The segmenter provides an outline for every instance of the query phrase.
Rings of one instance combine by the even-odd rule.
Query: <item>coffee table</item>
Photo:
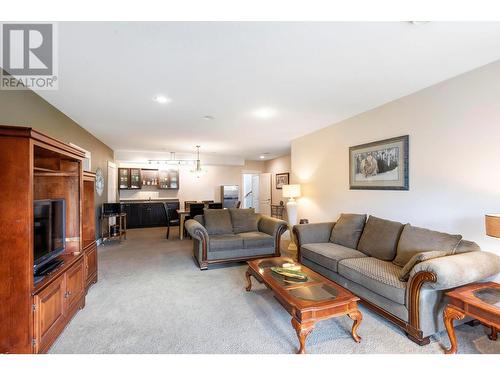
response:
[[[297,354],[304,354],[306,339],[313,329],[316,322],[334,317],[346,315],[354,321],[351,331],[352,338],[359,344],[361,338],[356,332],[362,320],[362,315],[357,306],[358,297],[334,282],[324,277],[301,264],[301,271],[308,276],[308,281],[298,282],[291,278],[287,278],[272,271],[270,267],[276,266],[280,267],[285,263],[296,263],[289,257],[275,257],[248,261],[248,268],[246,272],[247,285],[246,290],[250,291],[252,286],[251,277],[264,284],[273,292],[275,297],[291,316],[291,323],[297,334],[300,346]]]
[[[453,324],[453,320],[458,319],[464,319],[466,315],[478,320],[491,329],[491,333],[488,337],[492,340],[497,340],[497,331],[500,327],[500,284],[493,282],[469,284],[446,293],[449,301],[443,313],[444,322],[450,341],[451,347],[444,352],[447,354],[455,354],[457,351],[457,342]]]

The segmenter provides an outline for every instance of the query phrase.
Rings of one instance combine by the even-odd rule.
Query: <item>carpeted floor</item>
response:
[[[79,312],[51,348],[51,353],[295,353],[298,342],[288,314],[265,287],[255,282],[252,292],[245,292],[245,264],[221,266],[201,272],[192,261],[190,240],[179,241],[175,230],[169,241],[164,238],[165,230],[161,228],[129,230],[127,240],[120,244],[115,242],[99,247],[99,282],[89,290],[84,309]],[[308,353],[442,353],[442,345],[449,345],[446,334],[442,333],[433,338],[431,344],[421,347],[412,342],[396,327],[362,306],[363,321],[358,331],[363,340],[357,345],[350,336],[351,320],[346,317],[332,319],[318,323],[306,341]],[[493,342],[488,339],[482,326],[461,325],[457,330],[459,353],[500,353],[500,341]]]

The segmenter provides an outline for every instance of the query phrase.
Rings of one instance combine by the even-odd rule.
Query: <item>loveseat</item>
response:
[[[366,215],[350,214],[342,214],[337,222],[332,222],[296,225],[293,229],[298,245],[298,258],[301,263],[350,290],[361,299],[364,304],[402,328],[410,339],[421,345],[430,343],[429,336],[444,329],[442,313],[447,301],[444,294],[447,290],[474,282],[490,280],[500,272],[500,257],[492,253],[483,251],[474,242],[463,240],[461,235],[452,235],[370,216],[366,221]],[[465,321],[455,321],[459,325]]]
[[[231,209],[205,209],[203,215],[196,216],[185,223],[185,228],[193,239],[193,255],[201,270],[207,269],[209,264],[233,262],[267,257],[280,256],[280,236],[288,229],[285,221],[256,213],[251,209]]]

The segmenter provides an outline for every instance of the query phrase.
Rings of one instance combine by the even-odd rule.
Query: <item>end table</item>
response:
[[[478,283],[467,285],[446,293],[446,295],[450,300],[443,313],[444,322],[450,341],[451,347],[444,352],[447,354],[455,354],[457,351],[457,341],[453,325],[453,321],[463,319],[468,316],[478,320],[483,324],[491,328],[491,333],[488,337],[492,340],[497,340],[497,331],[500,327],[500,284],[493,282],[488,282],[484,283]]]

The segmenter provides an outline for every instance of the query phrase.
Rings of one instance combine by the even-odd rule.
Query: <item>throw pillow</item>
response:
[[[205,227],[209,235],[226,234],[232,234],[233,230],[230,215],[228,210],[224,209],[204,209],[204,215]]]
[[[424,261],[445,256],[448,255],[446,251],[430,251],[426,252],[416,253],[406,264],[401,271],[399,279],[404,282],[408,281],[411,272],[415,265]]]
[[[454,235],[411,226],[410,224],[406,224],[401,235],[398,245],[396,258],[392,262],[400,267],[404,267],[414,255],[421,252],[436,251],[445,251],[448,255],[453,254],[462,237],[461,235]]]
[[[358,250],[369,256],[371,256],[381,260],[392,261],[396,255],[397,246],[404,224],[399,222],[382,219],[374,216],[370,216],[365,224],[358,246]]]
[[[458,254],[476,251],[481,251],[481,250],[480,246],[476,243],[472,241],[465,240],[461,240],[457,246],[455,250],[454,254]]]
[[[242,209],[230,208],[229,210],[232,222],[232,226],[234,233],[240,233],[247,232],[258,231],[258,223],[260,216],[259,214],[256,214],[253,208],[247,209]]]
[[[366,220],[367,214],[342,214],[338,220],[332,230],[330,241],[331,242],[354,249],[356,249],[364,227]]]

